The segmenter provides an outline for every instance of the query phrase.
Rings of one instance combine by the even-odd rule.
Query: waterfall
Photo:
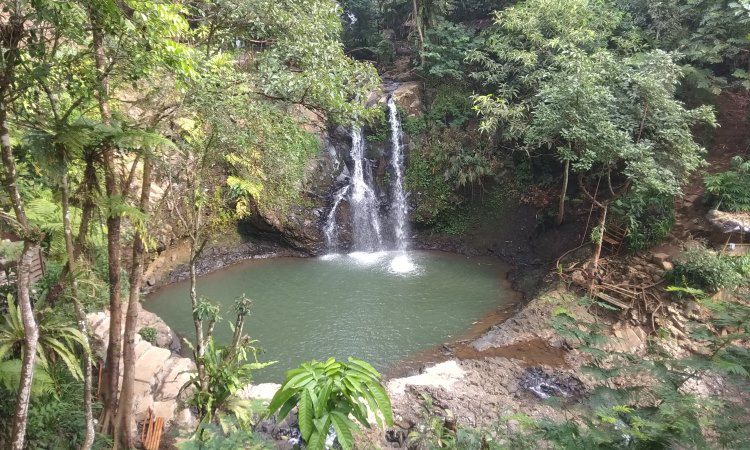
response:
[[[401,124],[398,117],[398,113],[396,105],[392,97],[389,97],[387,104],[389,111],[389,119],[391,131],[392,155],[391,160],[391,164],[395,178],[392,188],[392,203],[391,208],[395,230],[395,243],[398,250],[403,251],[407,249],[407,216],[408,212],[403,178],[404,166],[404,160],[403,149],[401,141],[402,131]]]
[[[336,234],[337,228],[336,213],[341,203],[346,200],[350,214],[351,246],[349,256],[355,259],[360,264],[375,264],[387,255],[386,248],[394,249],[399,252],[391,259],[388,267],[391,272],[400,274],[415,273],[418,268],[413,262],[407,252],[408,244],[408,216],[407,197],[404,187],[404,149],[401,141],[402,130],[394,100],[390,97],[387,102],[391,132],[391,168],[392,176],[390,202],[390,222],[394,228],[392,245],[384,246],[381,225],[379,202],[368,161],[365,157],[365,143],[361,128],[353,125],[351,132],[351,167],[350,176],[346,167],[337,180],[348,180],[344,186],[337,184],[337,190],[333,193],[331,208],[327,214],[323,230],[328,250],[332,252],[337,250]],[[329,252],[325,259],[338,258],[337,254]]]
[[[351,152],[354,168],[350,181],[351,190],[350,201],[350,209],[352,213],[352,241],[354,250],[369,252],[380,250],[382,246],[380,219],[378,211],[378,203],[374,190],[365,177],[365,162],[364,153],[365,145],[361,128],[352,127],[352,145]]]
[[[333,249],[335,226],[336,225],[335,218],[335,214],[338,207],[341,202],[345,197],[351,187],[347,185],[338,190],[334,195],[334,200],[331,208],[327,216],[324,230],[324,234],[326,242],[326,246],[329,250]]]

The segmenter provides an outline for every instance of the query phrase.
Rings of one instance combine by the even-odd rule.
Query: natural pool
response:
[[[232,306],[235,298],[244,293],[255,301],[244,328],[263,351],[258,358],[263,361],[275,360],[279,363],[258,372],[255,378],[257,382],[281,382],[285,371],[306,360],[331,356],[343,359],[352,355],[370,362],[382,371],[416,353],[461,336],[471,325],[499,307],[510,304],[515,297],[504,281],[504,269],[499,261],[486,258],[472,258],[440,252],[409,252],[409,262],[396,253],[374,253],[330,256],[319,258],[277,258],[249,261],[199,278],[198,287],[199,294],[221,305],[222,315],[226,320],[217,326],[216,338],[226,343],[231,337],[228,321],[233,319]],[[180,282],[160,289],[147,297],[144,307],[162,317],[178,334],[192,340],[194,333],[190,310],[188,282]]]

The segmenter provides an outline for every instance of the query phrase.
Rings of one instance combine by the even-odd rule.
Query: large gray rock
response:
[[[180,391],[196,370],[195,364],[191,359],[182,357],[166,348],[149,343],[136,334],[135,339],[134,409],[131,418],[135,424],[144,421],[149,407],[153,410],[155,416],[165,418],[166,428],[176,427],[187,430],[195,426],[195,419],[187,408],[183,406],[190,391]],[[99,360],[104,360],[108,344],[110,319],[107,311],[87,314],[93,351]],[[139,325],[143,323],[157,328],[157,344],[161,333],[161,343],[169,347],[172,341],[166,336],[174,336],[174,332],[157,316],[143,310],[139,318]],[[139,429],[134,426],[133,430]]]

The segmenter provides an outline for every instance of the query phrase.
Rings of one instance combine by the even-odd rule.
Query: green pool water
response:
[[[396,253],[381,252],[377,254],[338,255],[321,258],[277,258],[249,261],[199,278],[198,294],[220,304],[223,318],[232,319],[232,306],[234,299],[244,293],[254,301],[245,329],[263,351],[258,359],[279,362],[258,372],[255,378],[257,382],[281,382],[285,371],[309,359],[357,357],[369,361],[382,372],[421,351],[458,337],[489,312],[512,301],[513,294],[505,285],[503,268],[499,262],[484,258],[471,258],[439,252],[409,252],[408,259]],[[147,297],[143,307],[161,316],[178,334],[192,340],[194,333],[191,316],[187,281],[158,289]],[[227,320],[217,325],[216,338],[226,344],[231,334]]]

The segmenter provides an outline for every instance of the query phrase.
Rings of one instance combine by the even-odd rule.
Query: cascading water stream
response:
[[[398,250],[405,251],[408,245],[407,240],[407,205],[403,179],[404,163],[403,147],[401,142],[402,130],[398,115],[397,107],[392,97],[390,97],[387,103],[389,111],[389,119],[391,131],[392,156],[391,163],[395,177],[392,189],[393,202],[391,206],[395,231],[395,242]]]
[[[326,223],[324,229],[324,234],[326,242],[326,246],[329,250],[333,248],[335,228],[336,223],[335,220],[335,214],[339,205],[349,191],[350,187],[351,186],[347,185],[338,190],[334,195],[334,201],[332,206],[326,219]]]
[[[352,213],[352,231],[353,249],[357,251],[372,252],[382,249],[382,240],[380,218],[378,212],[378,204],[374,189],[367,182],[364,172],[364,151],[365,145],[361,128],[353,126],[352,133],[352,147],[351,152],[354,168],[350,182],[351,189],[350,206]]]
[[[397,108],[393,97],[389,97],[387,104],[389,112],[389,120],[391,131],[392,154],[391,163],[395,179],[392,188],[392,202],[391,209],[393,217],[395,244],[400,254],[390,262],[390,271],[397,273],[407,273],[415,271],[416,267],[406,251],[408,247],[407,230],[407,223],[408,209],[403,177],[404,169],[404,160],[403,147],[401,142],[402,130]]]
[[[347,201],[351,223],[351,257],[363,264],[373,264],[387,255],[383,241],[379,203],[368,164],[365,155],[365,143],[361,128],[354,126],[351,131],[351,151],[352,169],[347,184],[337,189],[333,195],[331,208],[328,212],[323,230],[328,250],[332,252],[337,251],[336,232],[337,228],[336,213],[342,201]],[[391,171],[393,175],[391,190],[390,222],[394,228],[394,243],[388,248],[397,250],[398,254],[390,261],[390,271],[396,273],[413,273],[417,268],[408,255],[408,216],[407,197],[404,187],[404,149],[401,141],[402,129],[394,99],[389,98],[387,103],[391,130]],[[337,253],[330,253],[325,258],[330,259],[338,257]]]

